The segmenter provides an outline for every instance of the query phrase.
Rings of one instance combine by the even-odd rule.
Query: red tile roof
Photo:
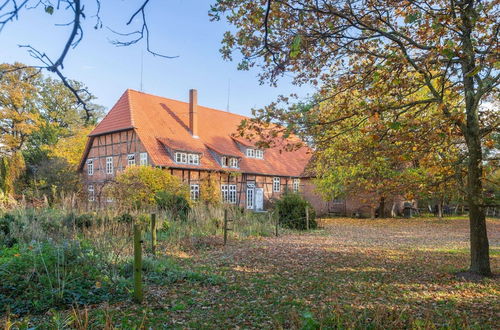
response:
[[[129,129],[134,129],[145,147],[154,165],[179,168],[193,168],[211,170],[228,170],[222,168],[213,156],[213,152],[225,155],[241,157],[239,171],[246,173],[301,177],[311,157],[309,150],[307,146],[295,151],[287,152],[278,147],[265,149],[263,159],[247,158],[239,148],[238,143],[248,147],[252,142],[232,137],[241,121],[247,117],[198,105],[198,138],[194,138],[189,131],[189,103],[179,101],[144,93],[128,89],[104,118],[90,134],[88,138],[112,132]],[[176,164],[166,148],[174,150],[191,151],[202,154],[199,166]],[[81,166],[88,152],[88,148],[84,155]]]

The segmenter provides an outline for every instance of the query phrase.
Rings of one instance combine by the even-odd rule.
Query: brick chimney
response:
[[[195,89],[190,89],[189,94],[189,128],[193,137],[198,138],[198,97],[197,90]]]

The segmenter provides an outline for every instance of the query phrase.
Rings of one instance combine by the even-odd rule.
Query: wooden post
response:
[[[153,213],[151,215],[151,236],[152,252],[153,256],[156,256],[157,235],[156,219],[156,215],[157,214]]]
[[[226,245],[227,241],[227,230],[228,220],[227,213],[227,209],[224,209],[224,228],[223,226],[224,230],[224,246]]]
[[[278,237],[279,235],[279,216],[275,216],[276,220],[275,221],[275,236]],[[269,212],[270,220],[272,220],[273,213],[271,211],[270,214]]]
[[[141,242],[142,244],[140,224],[134,224],[134,301],[138,303],[142,303],[143,298],[142,277],[142,249]]]
[[[306,217],[306,229],[309,230],[309,210],[308,206],[305,207]]]

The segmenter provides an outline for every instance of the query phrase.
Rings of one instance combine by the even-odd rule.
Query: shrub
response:
[[[69,306],[73,304],[93,304],[123,296],[126,292],[125,287],[119,283],[111,283],[108,265],[101,261],[103,256],[89,244],[84,244],[74,241],[67,241],[59,245],[50,242],[37,244],[30,246],[15,246],[11,248],[4,248],[0,257],[0,304],[0,312],[4,312],[8,307],[14,314],[23,314],[31,312],[40,313],[52,308]]]
[[[185,196],[167,191],[161,191],[156,193],[155,198],[157,205],[161,210],[165,210],[170,212],[173,219],[187,220],[188,215],[191,208],[188,200]]]
[[[200,192],[200,200],[203,201],[206,205],[217,206],[221,204],[221,197],[220,186],[214,176],[209,176],[201,181]]]
[[[309,228],[313,229],[317,227],[317,223],[315,220],[315,212],[310,203],[297,193],[285,193],[281,199],[276,201],[275,208],[278,213],[280,225],[291,229],[306,230],[306,207],[309,207]]]
[[[137,208],[154,205],[156,201],[154,196],[161,191],[165,191],[177,195],[184,196],[187,200],[189,197],[188,187],[182,183],[180,179],[172,175],[167,171],[158,168],[147,166],[130,166],[116,176],[116,181],[112,184],[106,187],[106,193],[116,201],[128,207],[133,206]]]
[[[93,214],[87,213],[83,213],[85,214],[81,214],[75,217],[74,220],[76,227],[80,229],[86,228],[90,228],[95,222],[95,220]]]

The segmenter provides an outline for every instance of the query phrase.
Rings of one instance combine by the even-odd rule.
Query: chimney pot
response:
[[[196,89],[190,89],[189,94],[189,128],[193,137],[198,138],[198,94]]]

